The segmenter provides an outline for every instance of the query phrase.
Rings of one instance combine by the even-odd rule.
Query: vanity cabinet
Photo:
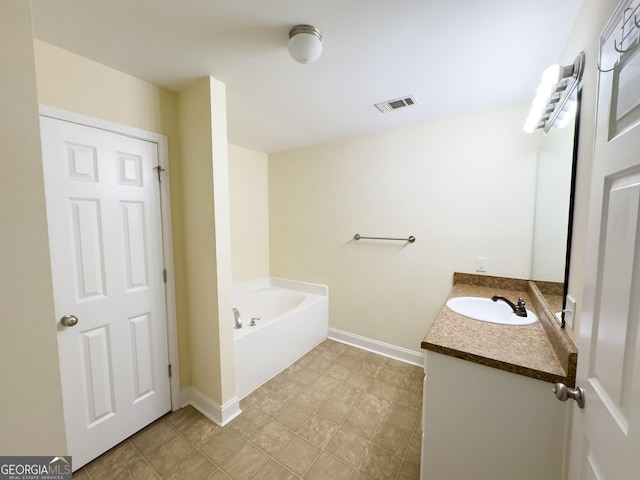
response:
[[[553,394],[551,383],[523,376],[427,350],[425,354],[425,375],[423,405],[423,437],[420,480],[472,479],[477,480],[561,480],[566,440],[569,405],[558,401]]]
[[[477,320],[458,314],[444,305],[434,320],[421,344],[425,358],[425,372],[422,421],[423,433],[421,467],[421,480],[562,480],[572,404],[558,401],[553,392],[554,383],[561,382],[570,387],[574,387],[577,358],[577,349],[566,332],[560,328],[537,286],[531,281],[456,273],[449,298],[462,297],[492,298],[496,294],[512,300],[522,297],[540,319],[532,324],[519,326],[499,324]]]

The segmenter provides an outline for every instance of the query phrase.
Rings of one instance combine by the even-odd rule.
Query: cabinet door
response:
[[[566,434],[567,405],[558,401],[552,393],[552,384],[432,352],[427,352],[427,373],[425,382],[423,424],[423,452],[420,477],[424,480],[451,479],[498,480],[533,480],[561,478]]]

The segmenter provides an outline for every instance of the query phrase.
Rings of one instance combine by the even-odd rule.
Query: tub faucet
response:
[[[527,311],[525,306],[525,302],[522,297],[519,297],[517,304],[513,303],[506,298],[500,295],[492,296],[492,301],[496,302],[499,300],[503,301],[509,305],[517,316],[523,317],[527,317]]]
[[[241,329],[242,327],[242,320],[239,312],[237,308],[233,307],[234,321],[234,328],[237,329]]]

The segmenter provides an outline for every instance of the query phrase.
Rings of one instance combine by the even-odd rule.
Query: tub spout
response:
[[[241,329],[242,327],[242,320],[239,312],[237,308],[233,307],[234,321],[234,328],[237,329]]]

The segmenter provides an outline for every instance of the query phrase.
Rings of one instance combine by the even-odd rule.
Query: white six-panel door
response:
[[[157,144],[98,129],[41,116],[41,130],[55,306],[67,441],[74,468],[78,468],[169,411],[171,407],[163,267],[161,213],[157,172],[153,169],[158,165]],[[75,326],[64,326],[60,320],[64,315],[72,315],[78,319]]]
[[[573,480],[628,480],[640,478],[640,148],[640,49],[636,45],[640,31],[633,19],[640,19],[640,0],[625,0],[614,14],[602,37],[602,48],[599,60],[602,71],[599,76],[595,154],[592,174],[588,254],[582,315],[580,319],[577,383],[585,388],[586,395],[585,409],[574,408],[574,416],[569,477]]]

